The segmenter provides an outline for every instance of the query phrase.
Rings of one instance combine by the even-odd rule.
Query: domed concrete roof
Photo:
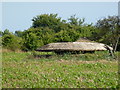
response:
[[[113,48],[109,46],[102,43],[90,42],[60,42],[58,43],[51,43],[43,46],[35,50],[38,51],[100,51],[107,50],[108,47],[111,51]]]

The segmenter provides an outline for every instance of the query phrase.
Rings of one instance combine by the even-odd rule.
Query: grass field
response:
[[[70,55],[67,54],[62,56],[54,55],[53,53],[53,56],[47,58],[41,57],[43,58],[37,58],[39,57],[34,58],[32,52],[7,52],[3,52],[2,55],[2,88],[118,88],[118,65],[117,60],[113,60],[113,58],[109,56],[107,52],[97,52],[94,54],[90,54]],[[46,54],[44,53],[43,53],[41,54]]]

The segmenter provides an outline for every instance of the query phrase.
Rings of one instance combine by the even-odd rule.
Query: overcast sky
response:
[[[12,32],[16,31],[17,30],[24,30],[29,28],[32,24],[32,23],[31,19],[37,15],[48,13],[48,14],[52,13],[55,14],[57,13],[59,17],[61,17],[63,19],[67,19],[72,15],[76,14],[77,17],[81,18],[85,18],[87,24],[88,23],[96,23],[97,20],[108,16],[108,15],[112,16],[113,15],[118,15],[118,3],[116,2],[55,2],[36,2],[37,3],[33,2],[5,2],[3,3],[2,4],[2,11],[3,9],[2,16],[2,30],[8,29]]]

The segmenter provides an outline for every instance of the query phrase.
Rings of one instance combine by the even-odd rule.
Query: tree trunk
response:
[[[116,51],[119,40],[120,37],[118,36],[117,40],[115,44],[115,48],[114,46],[113,51],[114,53]]]
[[[110,49],[108,45],[105,45],[105,48],[109,51],[110,57],[111,55],[114,59],[115,57],[113,52],[114,51]]]

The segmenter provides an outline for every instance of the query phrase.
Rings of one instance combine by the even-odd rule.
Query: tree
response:
[[[15,35],[19,37],[22,37],[23,36],[23,32],[21,31],[15,31]]]
[[[60,24],[67,22],[65,20],[61,20],[61,18],[56,16],[58,15],[56,14],[41,14],[43,15],[39,15],[35,17],[32,19],[33,23],[32,27],[36,28],[41,27],[49,27],[49,28],[54,30],[55,32],[59,32],[61,30],[59,25],[62,25]]]
[[[48,28],[49,27],[42,28],[44,27],[39,27],[41,28],[30,28],[27,30],[23,32],[23,37],[22,37],[24,41],[22,42],[24,42],[24,46],[23,50],[34,50],[39,47],[46,44],[53,42],[54,36],[54,31],[53,30]]]
[[[111,44],[113,48],[113,51],[116,51],[117,47],[119,43],[118,43],[120,39],[119,40],[120,36],[120,17],[116,16],[108,16],[108,17],[97,21],[97,22],[96,26],[98,30],[96,34],[95,32],[96,35],[95,35],[100,42],[103,42],[107,44]]]
[[[96,32],[96,28],[94,26],[88,25],[83,25],[85,26],[81,26],[80,29],[77,30],[77,31],[80,35],[81,37],[85,37],[91,39],[92,34]]]
[[[73,25],[77,25],[75,26],[79,25],[79,26],[83,24],[85,20],[84,18],[82,19],[78,19],[80,18],[76,17],[76,15],[74,15],[69,18],[68,19],[70,24]]]
[[[6,28],[2,34],[4,35],[8,34],[12,34],[13,33],[9,32],[8,28],[7,30]]]

